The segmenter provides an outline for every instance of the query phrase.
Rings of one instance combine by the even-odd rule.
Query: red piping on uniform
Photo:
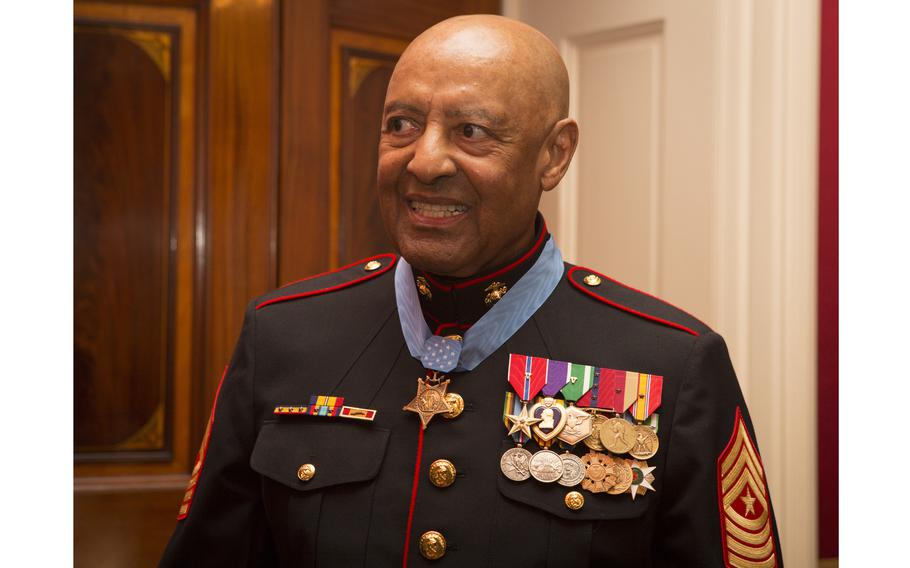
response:
[[[723,549],[724,564],[726,568],[733,568],[730,563],[726,541],[727,536],[725,522],[726,514],[723,504],[723,496],[721,486],[721,463],[735,442],[740,422],[745,428],[745,423],[741,413],[741,407],[737,405],[733,430],[730,439],[716,461],[716,471],[717,477],[716,482],[719,513],[719,522],[721,534],[721,545]],[[776,556],[777,550],[777,545],[773,528],[773,510],[771,506],[770,493],[768,489],[766,477],[763,473],[761,477],[765,490],[765,494],[768,505],[768,522],[771,528],[770,536],[772,545],[772,551],[770,556]],[[755,450],[756,458],[764,473],[764,467],[760,454],[747,427],[746,434],[751,445]]]
[[[449,285],[444,284],[433,278],[430,274],[426,274],[427,279],[437,287],[444,291],[450,291],[454,289],[460,289],[488,280],[505,273],[511,270],[526,260],[538,250],[544,241],[547,234],[547,228],[544,220],[540,235],[535,243],[529,251],[517,260],[510,264],[492,273],[474,278],[470,280]]]
[[[186,508],[182,513],[178,514],[177,521],[182,520],[187,517],[194,497],[196,488],[201,477],[208,446],[214,426],[215,412],[221,388],[228,371],[229,366],[225,366],[222,376],[217,387],[209,420],[208,431],[208,435],[204,440],[198,459],[199,465],[195,484],[190,498],[186,503]]]
[[[333,271],[327,272],[291,283],[301,282],[309,279],[339,271],[344,270],[363,263],[382,258],[391,258],[390,264],[383,268],[367,274],[360,278],[334,286],[293,295],[284,296],[265,301],[256,306],[257,310],[269,305],[285,301],[324,294],[346,288],[376,277],[390,270],[396,264],[397,256],[391,253],[387,253],[364,259]]]
[[[365,258],[342,267],[330,270],[286,283],[279,288],[282,288],[301,282],[313,279],[333,273],[342,271],[353,267],[379,258],[392,257],[396,255],[389,253],[384,253],[371,257]]]
[[[606,299],[586,289],[572,279],[573,273],[578,270],[583,270],[589,272],[634,291],[639,292],[667,304],[676,309],[673,305],[647,293],[639,291],[614,280],[591,269],[579,266],[575,266],[569,270],[568,275],[569,282],[576,288],[582,292],[595,299],[619,309],[646,319],[674,328],[684,331],[695,336],[699,336],[699,333],[685,326],[654,316],[639,311],[629,307]]]
[[[406,534],[403,557],[403,567],[407,568],[407,563],[413,516],[417,494],[420,476],[422,450],[422,446],[424,437],[424,429],[420,423],[418,423],[419,431],[418,441],[416,455],[415,468],[410,502],[407,523]]]

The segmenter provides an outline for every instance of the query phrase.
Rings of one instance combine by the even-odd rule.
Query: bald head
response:
[[[548,126],[568,116],[569,104],[569,82],[566,67],[556,47],[543,33],[524,23],[497,15],[466,15],[447,19],[426,30],[411,43],[402,55],[396,68],[410,69],[415,65],[478,65],[510,81],[516,104],[521,101]]]
[[[460,278],[491,271],[517,259],[530,248],[535,232],[535,218],[541,194],[556,187],[568,167],[578,141],[578,125],[568,116],[568,81],[566,69],[555,47],[543,34],[525,24],[497,16],[464,16],[443,21],[417,37],[401,56],[388,85],[382,119],[377,176],[380,207],[390,237],[405,259],[417,268],[440,275]]]

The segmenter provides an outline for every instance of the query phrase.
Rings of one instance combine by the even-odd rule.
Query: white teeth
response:
[[[415,201],[409,201],[409,206],[416,212],[426,217],[439,218],[450,217],[462,214],[467,210],[467,206],[463,205],[448,205],[424,203]]]

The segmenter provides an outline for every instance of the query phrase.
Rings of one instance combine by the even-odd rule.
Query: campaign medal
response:
[[[562,476],[563,472],[563,462],[558,454],[550,450],[544,449],[533,454],[530,460],[529,465],[530,475],[540,482],[547,483],[557,482]]]
[[[592,435],[593,431],[594,417],[573,404],[592,387],[594,375],[594,368],[590,366],[567,363],[563,363],[566,367],[567,380],[560,390],[569,405],[565,410],[566,421],[564,426],[557,436],[558,439],[570,445],[574,445]],[[553,371],[552,364],[561,362],[551,362],[551,375]]]
[[[532,456],[530,452],[520,446],[508,450],[501,455],[500,467],[503,474],[509,479],[513,481],[523,481],[528,479],[531,475],[529,466]]]
[[[602,426],[606,423],[607,419],[606,417],[600,414],[594,414],[591,421],[592,432],[591,435],[582,440],[585,445],[592,450],[599,452],[603,451],[606,449],[601,442],[599,433]]]
[[[579,457],[571,453],[567,452],[559,456],[563,466],[563,472],[557,483],[563,486],[570,487],[578,485],[585,478],[585,465]]]
[[[622,458],[614,456],[609,456],[612,461],[613,472],[616,477],[616,482],[611,488],[607,489],[607,493],[613,495],[618,495],[624,493],[629,490],[633,479],[633,472],[628,461]]]
[[[445,376],[435,371],[428,371],[426,379],[418,378],[417,394],[402,410],[418,413],[422,429],[426,429],[430,421],[435,415],[449,413],[451,409],[446,401],[446,389],[450,381],[448,379],[442,380]]]
[[[585,475],[581,483],[583,489],[587,490],[593,493],[600,493],[605,492],[616,484],[616,473],[614,470],[611,458],[605,454],[597,452],[590,452],[581,458],[582,462],[586,466]]]
[[[639,422],[634,428],[635,440],[633,447],[628,453],[638,460],[646,460],[652,458],[657,452],[659,445],[659,440],[654,430],[650,426],[641,423],[650,417],[659,406],[661,402],[663,377],[661,376],[642,373],[638,373],[637,394],[635,401],[630,410],[633,418]]]
[[[653,466],[648,466],[647,461],[631,460],[629,461],[633,476],[629,491],[633,501],[637,495],[644,495],[647,490],[655,491],[651,484],[655,479],[653,472],[656,468]]]
[[[606,420],[605,424],[600,428],[599,434],[601,442],[606,449],[611,452],[617,454],[623,454],[628,452],[633,448],[635,441],[635,426],[623,418],[619,417],[613,417]]]
[[[634,431],[635,441],[633,447],[629,453],[635,458],[639,460],[646,460],[652,458],[657,452],[659,445],[659,441],[657,436],[649,426],[643,425],[634,425]]]

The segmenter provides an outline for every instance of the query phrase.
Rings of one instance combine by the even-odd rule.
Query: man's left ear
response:
[[[571,118],[565,118],[556,123],[551,130],[545,141],[545,145],[541,153],[542,167],[540,183],[542,191],[548,191],[556,187],[565,174],[571,161],[578,143],[579,129],[575,120]]]

